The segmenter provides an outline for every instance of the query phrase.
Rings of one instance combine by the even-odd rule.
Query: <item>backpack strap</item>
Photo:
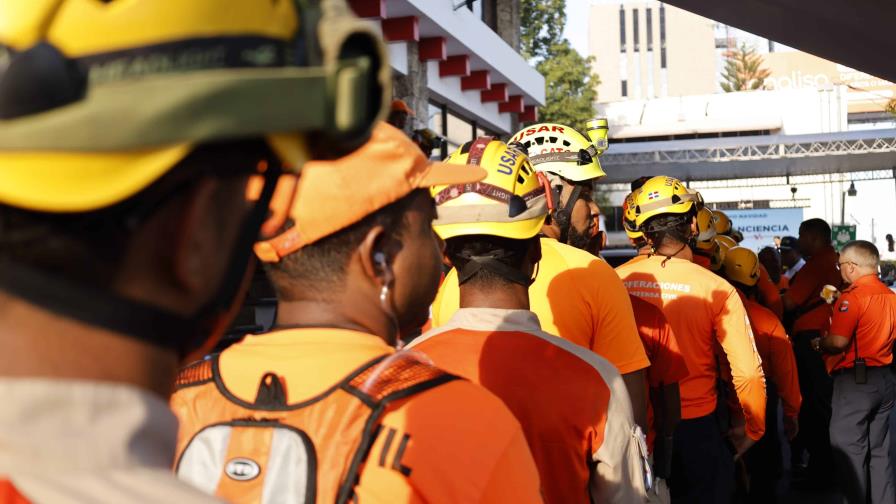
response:
[[[379,431],[380,419],[390,403],[407,398],[460,378],[444,371],[418,357],[419,353],[411,351],[403,351],[374,362],[344,385],[343,389],[357,397],[370,407],[372,411],[365,424],[359,445],[337,495],[337,504],[344,504],[350,501],[354,493],[354,488],[358,482],[360,467],[366,460]]]
[[[187,387],[196,386],[214,381],[212,356],[202,360],[191,363],[184,367],[178,372],[175,383],[176,390],[180,390]]]
[[[367,404],[387,404],[396,400],[413,395],[458,378],[431,364],[420,358],[416,352],[410,351],[405,351],[393,354],[386,358],[372,363],[365,369],[350,380],[344,388],[354,395],[363,395]]]

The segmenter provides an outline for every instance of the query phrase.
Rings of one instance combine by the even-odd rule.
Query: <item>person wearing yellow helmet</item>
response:
[[[501,398],[522,424],[539,470],[546,503],[600,502],[636,502],[646,498],[644,465],[639,446],[639,428],[634,424],[629,397],[619,373],[608,361],[574,344],[543,331],[535,314],[529,310],[529,288],[542,252],[538,234],[548,213],[545,185],[524,154],[515,148],[486,136],[463,147],[448,158],[447,163],[467,164],[479,146],[484,145],[481,164],[489,174],[481,183],[433,188],[439,215],[433,227],[446,242],[446,255],[459,272],[461,307],[447,323],[413,341],[411,347],[426,354],[440,367],[479,383]]]
[[[623,227],[630,242],[637,250],[638,254],[627,262],[637,261],[642,259],[651,253],[651,249],[643,234],[637,227],[635,223],[635,201],[642,185],[651,177],[642,176],[634,180],[630,184],[631,192],[624,198],[622,207],[623,213],[622,219]],[[635,311],[637,316],[637,308]]]
[[[653,497],[660,502],[668,502],[669,494],[667,481],[671,474],[673,434],[681,417],[681,407],[679,383],[688,373],[671,326],[659,308],[641,298],[629,294],[640,337],[651,363],[646,372],[649,386],[649,401],[647,438],[657,483]],[[623,203],[623,225],[631,243],[638,248],[638,255],[629,260],[625,265],[649,258],[653,249],[635,225],[635,208],[641,188],[651,177],[641,176],[630,183],[631,192],[626,197]]]
[[[638,255],[630,260],[636,260],[649,254],[650,252],[650,247],[642,232],[637,227],[635,224],[634,202],[637,197],[639,189],[635,189],[626,196],[623,202],[623,227],[631,245],[637,249]]]
[[[717,272],[722,268],[728,248],[720,245],[716,242],[713,242],[712,248],[710,250],[711,255],[709,258],[709,263],[707,267],[710,271]]]
[[[742,232],[733,226],[733,222],[727,214],[721,210],[714,210],[715,222],[714,226],[718,234],[722,235],[729,236],[737,243],[741,243],[744,239]]]
[[[728,250],[737,246],[733,239],[725,235],[716,235],[712,240],[712,254],[709,269],[712,271],[717,272],[722,268]]]
[[[730,236],[733,228],[731,220],[725,212],[721,210],[714,210],[713,213],[715,220],[714,226],[717,234],[726,236]]]
[[[634,201],[636,197],[637,190],[634,190],[626,196],[623,203],[623,227],[632,245],[639,249],[644,248],[647,244],[645,239],[643,233],[639,231],[635,225]]]
[[[631,398],[636,421],[644,429],[647,419],[647,408],[645,368],[650,364],[638,334],[632,309],[624,288],[611,266],[588,251],[599,239],[591,195],[591,181],[603,174],[597,157],[605,147],[605,122],[595,121],[592,131],[593,143],[570,127],[556,124],[543,124],[530,127],[517,133],[509,143],[519,145],[530,157],[534,169],[548,179],[548,193],[551,224],[542,226],[541,248],[542,254],[538,274],[529,291],[531,310],[537,314],[544,330],[591,350],[609,360],[622,374]],[[460,305],[456,268],[447,274],[432,309],[432,326],[437,327],[447,322]]]
[[[594,119],[588,122],[588,137],[572,127],[554,123],[537,124],[519,131],[511,138],[510,143],[517,143],[525,149],[535,169],[546,174],[550,182],[552,201],[551,216],[544,229],[545,235],[581,249],[598,253],[602,238],[597,219],[599,212],[592,212],[593,183],[606,175],[600,164],[599,157],[607,148],[607,128],[605,119]]]
[[[754,502],[775,502],[777,485],[782,466],[777,421],[778,397],[783,405],[784,428],[788,440],[793,440],[799,431],[798,417],[802,401],[795,359],[792,344],[779,319],[772,311],[756,302],[760,272],[760,264],[757,254],[746,248],[738,246],[728,250],[720,274],[736,288],[747,310],[758,351],[762,359],[762,368],[767,379],[766,430],[765,435],[746,454],[744,458],[750,476],[749,499]]]
[[[213,1],[134,0],[105,2],[8,0],[0,3],[0,244],[0,327],[0,389],[5,399],[0,419],[0,473],[19,493],[36,502],[211,502],[212,498],[175,479],[170,473],[178,424],[167,406],[180,360],[204,352],[228,325],[250,270],[252,246],[260,233],[277,228],[277,221],[265,222],[274,186],[283,170],[297,171],[313,153],[308,138],[327,152],[349,151],[364,141],[385,104],[389,75],[385,47],[376,31],[357,20],[343,0],[319,3],[230,1],[225,8]],[[261,178],[263,189],[251,203],[246,200],[247,183],[252,175]]]
[[[702,204],[701,196],[673,177],[657,176],[645,182],[635,200],[636,224],[649,243],[653,252],[648,258],[620,266],[617,270],[629,292],[659,307],[672,327],[688,368],[688,376],[680,383],[681,421],[674,433],[672,473],[669,482],[672,498],[688,502],[728,502],[733,489],[734,471],[731,455],[719,430],[714,414],[717,401],[716,382],[719,377],[717,358],[725,359],[731,369],[734,388],[745,418],[744,428],[730,431],[729,437],[740,456],[761,436],[765,429],[765,397],[764,379],[744,306],[731,285],[704,268],[694,264],[689,242],[696,236],[696,216]]]
[[[713,239],[716,235],[714,214],[710,209],[703,207],[698,212],[696,218],[696,234],[692,248],[694,256],[695,263],[715,271],[722,265],[719,261],[713,262],[713,258],[717,254],[716,250],[718,246]]]
[[[759,263],[759,278],[757,288],[757,297],[759,302],[764,306],[770,309],[780,319],[782,318],[784,305],[780,291],[771,279],[770,275],[763,265]],[[714,239],[722,248],[729,249],[738,246],[738,242],[733,237],[726,235],[717,235]]]
[[[718,234],[712,239],[721,246],[728,249],[738,246],[738,243],[734,239],[727,235],[722,234]]]
[[[482,187],[485,172],[474,164],[459,166],[429,161],[405,133],[381,122],[366,145],[339,160],[307,162],[297,185],[295,202],[285,206],[290,225],[276,236],[257,244],[256,251],[278,295],[276,323],[270,332],[251,336],[183,370],[171,404],[181,422],[176,472],[183,479],[221,497],[241,501],[252,495],[265,502],[263,493],[304,502],[311,487],[318,502],[540,502],[537,471],[518,422],[500,400],[483,389],[433,366],[416,352],[396,351],[395,347],[424,322],[441,273],[442,244],[431,228],[436,209],[428,187],[433,185],[456,184]],[[333,205],[347,194],[352,196],[352,205]],[[232,459],[241,461],[236,472],[230,467]]]

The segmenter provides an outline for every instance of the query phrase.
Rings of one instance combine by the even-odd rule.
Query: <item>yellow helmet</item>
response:
[[[553,123],[542,123],[533,125],[519,131],[511,138],[510,143],[519,143],[525,147],[531,162],[537,171],[551,173],[571,181],[578,182],[596,179],[606,175],[601,166],[598,158],[607,149],[607,119],[592,119],[588,124],[588,137],[569,126]]]
[[[435,230],[444,240],[459,236],[483,234],[514,239],[526,239],[536,236],[540,231],[549,212],[545,184],[524,153],[513,146],[491,137],[482,137],[463,145],[446,159],[447,163],[478,165],[486,170],[488,176],[480,182],[458,185],[433,187],[431,191],[438,209],[438,217],[433,224]]]
[[[715,210],[713,213],[716,219],[715,222],[715,229],[717,234],[724,235],[728,235],[731,231],[732,227],[732,223],[730,219],[727,214],[720,210]]]
[[[724,261],[724,275],[730,281],[739,283],[748,286],[756,285],[759,279],[759,262],[757,254],[751,250],[744,247],[736,246],[727,251]]]
[[[229,0],[224,8],[219,0],[52,1],[6,0],[0,3],[0,116],[0,203],[42,212],[84,212],[105,208],[132,197],[155,182],[201,144],[234,139],[264,138],[285,165],[297,170],[309,154],[303,134],[315,134],[315,144],[332,154],[340,146],[350,149],[362,144],[385,107],[391,79],[384,45],[375,29],[356,18],[344,0],[324,0],[316,2]]]
[[[728,249],[727,247],[720,246],[720,244],[710,239],[711,244],[708,249],[704,249],[708,252],[710,261],[709,268],[712,271],[717,272],[722,268]]]
[[[186,315],[83,280],[39,271],[40,276],[6,279],[5,289],[63,315],[178,351],[182,358],[212,342],[229,319],[249,267],[252,247],[264,222],[281,167],[296,172],[311,155],[310,146],[332,156],[362,144],[385,107],[391,78],[385,47],[376,29],[357,19],[344,0],[323,0],[316,2],[239,0],[107,0],[2,0],[0,10],[0,205],[40,213],[94,213],[121,205],[134,214],[183,189],[185,180],[206,176],[261,175],[264,187],[235,231],[231,250],[219,253],[229,262],[211,296]],[[183,165],[189,155],[204,156],[208,145],[219,154],[233,156],[220,163],[203,159]],[[239,141],[263,140],[263,149],[245,148]],[[146,201],[129,204],[142,195]],[[168,176],[176,166],[184,169]]]
[[[680,180],[666,176],[657,176],[646,181],[635,198],[635,224],[641,230],[645,222],[656,216],[666,214],[683,214],[701,209],[704,202],[699,192],[689,190]]]
[[[737,242],[732,238],[730,236],[717,234],[714,238],[714,241],[724,248],[729,249],[738,246]]]
[[[712,211],[705,207],[698,211],[696,220],[697,226],[697,231],[696,244],[697,248],[704,250],[712,250],[714,242],[713,239],[716,235],[714,224],[714,216]]]
[[[639,230],[635,224],[636,215],[635,212],[635,200],[640,189],[637,189],[627,195],[623,203],[623,227],[628,237],[633,240],[638,240],[643,238],[643,233]]]

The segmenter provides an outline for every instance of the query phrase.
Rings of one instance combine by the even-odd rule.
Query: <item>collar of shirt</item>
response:
[[[873,285],[881,282],[876,274],[870,274],[857,278],[849,287],[856,287],[866,285]]]
[[[391,353],[395,350],[378,336],[358,331],[338,328],[282,328],[264,334],[249,336],[220,353],[219,363],[222,380],[228,390],[239,398],[251,402],[257,395],[259,379],[265,372],[275,371],[287,385],[287,401],[293,403],[309,399],[328,389],[359,367],[377,357]]]
[[[177,431],[177,420],[164,400],[152,393],[130,385],[74,380],[26,378],[14,379],[0,379],[0,396],[5,401],[0,413],[0,473],[87,470],[107,469],[138,466],[169,469],[173,461]]]
[[[335,354],[345,347],[355,348],[362,347],[366,349],[383,350],[389,351],[391,347],[379,336],[359,331],[339,328],[286,328],[280,329],[276,327],[270,332],[257,335],[249,335],[236,345],[247,348],[277,346],[281,352],[307,354],[307,345],[319,346],[325,348],[332,348]]]
[[[462,328],[470,330],[531,332],[536,331],[541,332],[541,326],[537,315],[533,312],[528,310],[512,309],[478,308],[460,308],[444,327],[449,328]]]

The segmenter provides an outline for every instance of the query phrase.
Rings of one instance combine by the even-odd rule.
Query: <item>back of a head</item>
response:
[[[699,192],[689,190],[680,180],[666,176],[658,176],[650,179],[639,189],[635,202],[635,223],[639,231],[643,232],[648,241],[655,249],[665,243],[687,244],[692,236],[691,224],[698,211],[704,204]]]
[[[398,129],[380,122],[374,129],[369,141],[351,154],[335,160],[307,162],[297,183],[295,200],[282,200],[286,208],[278,209],[287,214],[292,225],[274,237],[256,244],[255,253],[264,262],[281,304],[297,301],[313,301],[332,308],[342,316],[354,308],[346,303],[368,303],[376,307],[367,309],[372,313],[378,309],[396,317],[399,323],[411,322],[417,318],[419,305],[428,306],[435,294],[440,272],[441,257],[431,223],[434,213],[429,187],[447,184],[470,184],[481,179],[486,173],[478,167],[459,167],[428,160],[416,145]],[[388,306],[383,306],[383,291],[403,298]],[[408,311],[407,320],[403,316],[405,307]],[[407,303],[399,302],[414,297]]]
[[[812,243],[817,246],[831,245],[832,237],[832,230],[830,224],[824,220],[819,218],[813,218],[802,222],[799,229],[800,235],[800,243],[802,244],[805,238],[810,238]]]
[[[0,68],[0,226],[0,265],[19,273],[1,276],[4,290],[59,314],[186,355],[205,343],[212,326],[221,328],[246,276],[252,245],[263,225],[276,179],[285,166],[298,171],[303,160],[313,156],[305,139],[313,136],[330,153],[351,150],[367,137],[375,119],[383,112],[390,75],[380,35],[353,16],[344,1],[334,0],[325,11],[315,4],[234,0],[223,10],[218,2],[203,0],[186,2],[137,0],[96,7],[69,0],[52,2],[0,2],[0,40],[8,50]],[[178,270],[158,257],[186,256],[172,251],[183,239],[177,212],[187,216],[202,182],[218,179],[211,207],[221,215],[204,217],[213,231],[203,251],[216,259],[194,261],[204,266],[216,264],[207,299],[191,299],[190,308],[167,308],[165,296],[140,284],[177,276]],[[117,287],[123,265],[140,253],[154,271],[133,267],[141,281]],[[245,180],[254,174],[263,180],[265,187],[249,212],[245,210]],[[338,74],[348,64],[367,86],[341,86]],[[153,247],[136,247],[133,237],[154,234]],[[332,92],[333,104],[324,108],[316,105]],[[333,30],[316,30],[317,22],[340,27]],[[157,59],[171,65],[145,65]],[[336,116],[337,109],[352,112]]]
[[[278,301],[289,302],[310,299],[322,301],[337,302],[351,284],[346,271],[350,259],[372,228],[378,226],[386,230],[385,239],[400,239],[407,222],[405,216],[409,205],[417,193],[412,192],[398,200],[364,217],[359,221],[320,239],[282,257],[278,262],[263,262],[266,271],[277,293]],[[418,188],[419,193],[426,190]]]
[[[778,251],[775,247],[767,246],[759,250],[758,256],[760,260],[764,265],[769,264],[773,264],[776,262],[780,262],[780,255]]]
[[[532,245],[532,239],[513,239],[490,235],[467,235],[454,237],[447,240],[445,253],[458,272],[467,270],[471,263],[477,261],[481,263],[487,262],[488,266],[476,268],[476,272],[461,283],[464,287],[487,291],[498,290],[520,282],[510,279],[515,276],[513,272],[525,273],[526,259]]]
[[[526,260],[538,242],[538,235],[548,213],[546,181],[535,172],[526,155],[515,147],[489,137],[483,137],[462,146],[448,157],[447,162],[455,164],[476,164],[485,169],[488,174],[484,180],[475,186],[459,186],[437,187],[433,189],[439,215],[433,227],[447,243],[446,253],[458,272],[458,280],[462,286],[484,289],[493,289],[515,284],[527,286],[531,283],[531,265]]]
[[[841,258],[846,258],[850,261],[855,262],[857,266],[865,270],[877,272],[880,264],[880,255],[876,246],[871,242],[864,240],[854,240],[845,244],[840,251]]]
[[[758,254],[759,261],[766,269],[774,282],[777,283],[780,279],[782,262],[781,264],[781,257],[778,251],[775,247],[768,246],[761,249]]]

